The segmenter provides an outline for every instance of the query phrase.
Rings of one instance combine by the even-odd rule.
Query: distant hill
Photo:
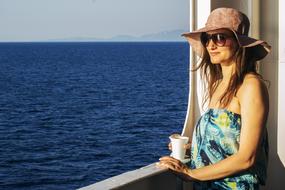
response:
[[[123,35],[119,35],[109,38],[102,38],[80,37],[70,38],[60,39],[48,40],[51,41],[83,41],[81,42],[88,41],[99,41],[104,42],[102,41],[112,42],[127,41],[125,42],[146,41],[185,41],[185,39],[180,35],[186,30],[175,30],[171,31],[166,31],[158,33],[148,34],[140,36]]]

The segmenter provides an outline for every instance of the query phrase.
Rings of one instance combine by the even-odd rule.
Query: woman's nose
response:
[[[212,39],[210,39],[208,43],[208,48],[213,49],[215,49],[216,48],[216,44],[214,43]]]

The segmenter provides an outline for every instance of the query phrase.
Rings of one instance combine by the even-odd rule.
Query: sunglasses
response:
[[[210,41],[211,40],[212,40],[214,44],[220,47],[223,47],[226,43],[227,39],[233,38],[233,36],[231,36],[221,33],[212,34],[202,33],[201,36],[201,41],[204,46],[207,47]]]

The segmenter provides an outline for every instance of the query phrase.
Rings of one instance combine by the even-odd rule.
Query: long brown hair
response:
[[[257,73],[257,62],[255,56],[253,56],[255,52],[250,48],[239,47],[236,51],[234,56],[236,64],[236,69],[234,73],[231,77],[227,88],[222,96],[220,97],[219,102],[221,108],[226,108],[236,94],[244,79],[246,74],[250,73],[254,74],[258,76],[262,79],[261,75]],[[200,61],[196,67],[192,69],[192,72],[196,71],[200,69],[201,75],[204,82],[204,87],[207,87],[207,90],[204,96],[203,101],[204,106],[206,102],[210,102],[214,93],[222,79],[223,78],[222,71],[220,64],[213,64],[211,63],[209,54],[205,46],[203,50],[203,55]]]

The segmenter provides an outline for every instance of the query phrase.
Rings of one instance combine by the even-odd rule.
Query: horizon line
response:
[[[186,41],[178,40],[154,40],[138,41],[120,41],[116,40],[114,41],[0,41],[0,43],[138,43],[143,42],[141,43],[148,42],[183,42],[181,43],[186,42],[188,41],[184,40]]]

